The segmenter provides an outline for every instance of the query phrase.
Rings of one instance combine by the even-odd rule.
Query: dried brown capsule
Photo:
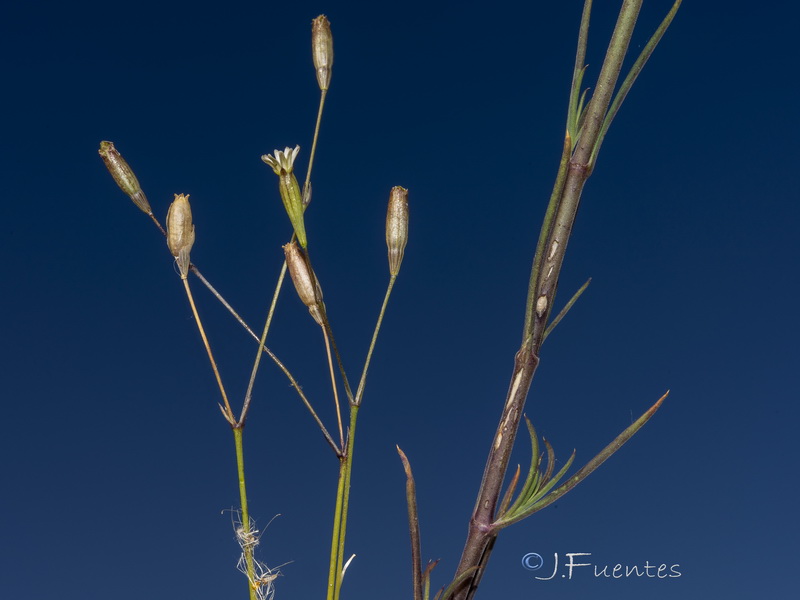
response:
[[[386,219],[386,237],[390,274],[395,277],[399,272],[408,238],[408,223],[409,219],[408,206],[408,190],[400,186],[396,186],[391,190]]]
[[[102,141],[98,152],[115,181],[118,185],[142,211],[151,216],[152,211],[148,201],[134,173],[128,164],[117,150],[112,142],[106,141]]]
[[[334,56],[333,51],[333,42],[330,23],[325,15],[320,15],[312,21],[312,53],[313,61],[319,86],[322,91],[326,91],[329,87],[332,71],[333,60]]]
[[[323,325],[325,308],[322,298],[322,291],[318,281],[305,255],[294,241],[283,246],[288,269],[296,290],[303,304],[307,306],[311,315],[319,325]]]
[[[190,252],[195,240],[195,230],[192,220],[191,210],[187,195],[177,193],[173,202],[170,206],[167,217],[167,243],[170,251],[176,259],[183,279],[187,277],[190,261]]]

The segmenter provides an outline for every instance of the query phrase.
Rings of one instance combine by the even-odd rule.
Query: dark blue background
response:
[[[4,57],[2,131],[0,386],[3,395],[0,481],[0,597],[11,599],[246,598],[228,510],[238,504],[232,438],[215,405],[219,397],[183,292],[160,233],[117,189],[95,152],[101,140],[112,140],[133,166],[161,220],[175,192],[191,193],[198,239],[191,257],[255,328],[263,321],[290,231],[271,172],[259,155],[299,143],[301,173],[307,163],[318,95],[309,52],[309,21],[324,11],[334,26],[336,59],[314,175],[314,201],[306,217],[317,272],[351,379],[357,379],[387,279],[383,223],[390,186],[410,188],[411,238],[376,354],[359,425],[347,549],[357,555],[345,579],[344,599],[411,597],[403,473],[393,445],[406,450],[417,476],[424,558],[442,559],[434,574],[434,591],[452,577],[519,341],[529,265],[560,150],[581,2],[415,2],[388,5],[347,3],[36,2],[2,8],[0,46]],[[660,412],[627,446],[567,497],[501,535],[479,595],[485,599],[789,597],[794,581],[797,390],[798,198],[796,5],[783,1],[755,11],[750,3],[686,1],[613,125],[586,190],[560,285],[561,304],[590,275],[592,286],[545,345],[526,412],[563,461],[577,447],[576,465],[587,461],[665,391],[673,390]],[[323,598],[336,476],[336,462],[281,373],[264,363],[245,437],[251,509],[264,533],[259,558],[282,569],[277,598]],[[285,288],[269,343],[295,373],[328,423],[333,424],[321,335],[290,288]],[[231,397],[240,404],[255,346],[196,281],[192,282]],[[590,552],[594,565],[679,564],[679,579],[596,579],[586,567],[569,580],[542,581],[555,553]],[[587,84],[593,85],[619,2],[597,1],[590,37]],[[643,45],[672,2],[646,2],[632,48]],[[528,551],[545,555],[547,567],[533,574],[519,563]],[[514,460],[527,466],[529,447],[521,437]]]

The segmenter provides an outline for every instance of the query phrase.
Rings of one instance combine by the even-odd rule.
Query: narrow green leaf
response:
[[[462,573],[448,585],[444,592],[440,592],[441,596],[438,593],[435,600],[447,600],[452,596],[454,592],[464,581],[472,576],[474,572],[478,570],[478,566],[472,566]]]
[[[532,503],[544,497],[563,477],[571,466],[574,460],[576,453],[574,449],[571,456],[559,472],[540,489],[538,490],[536,494],[531,500]]]
[[[588,463],[562,485],[525,509],[512,516],[510,515],[498,522],[493,523],[493,527],[502,528],[521,520],[549,505],[557,500],[581,482],[627,442],[655,413],[669,394],[668,390],[663,396],[638,419],[625,430]]]
[[[578,290],[567,303],[564,307],[548,326],[543,335],[543,342],[550,333],[566,315],[578,299],[587,288],[591,281],[590,277]]]
[[[567,127],[571,135],[577,133],[577,109],[582,79],[586,68],[585,61],[588,42],[588,34],[591,10],[592,6],[592,0],[585,0],[579,31],[573,75],[570,91],[570,95],[568,107]],[[577,142],[577,136],[573,135],[573,143]],[[569,129],[572,122],[574,129]]]
[[[645,46],[624,80],[616,94],[607,112],[598,137],[593,149],[589,163],[589,169],[592,170],[605,136],[610,125],[635,81],[674,18],[683,0],[676,0],[670,10]]]
[[[497,516],[502,516],[507,508],[509,504],[517,485],[519,479],[520,473],[520,466],[518,463],[515,473],[512,478],[511,482],[510,482],[497,511]]]
[[[546,485],[548,481],[550,481],[555,464],[555,454],[551,444],[547,440],[543,438],[544,443],[546,447],[547,453],[547,458],[548,462],[546,471],[542,478],[540,485]]]
[[[581,125],[584,103],[588,89],[584,91],[581,95],[580,91],[587,66],[585,65],[575,73],[573,82],[574,90],[571,94],[567,126],[567,128],[572,138],[572,148],[574,149],[576,143],[579,136],[579,130]],[[575,100],[573,103],[572,96],[574,96]]]
[[[531,489],[534,489],[538,478],[538,469],[540,461],[538,441],[538,437],[532,424],[525,414],[524,417],[531,441],[532,451],[532,456],[528,474],[517,498],[512,505],[504,514],[509,515],[514,514],[519,507],[531,493]]]

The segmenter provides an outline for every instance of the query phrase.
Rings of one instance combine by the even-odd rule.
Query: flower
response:
[[[293,172],[293,163],[300,150],[300,146],[296,145],[294,149],[287,147],[282,151],[278,150],[274,150],[274,155],[266,154],[261,157],[262,161],[269,165],[277,175],[290,174]]]
[[[307,241],[303,218],[304,206],[303,199],[297,179],[293,172],[293,164],[300,150],[299,145],[292,149],[286,147],[284,151],[274,150],[274,155],[262,155],[262,160],[271,167],[279,179],[279,190],[286,211],[298,240],[303,248],[307,248]]]

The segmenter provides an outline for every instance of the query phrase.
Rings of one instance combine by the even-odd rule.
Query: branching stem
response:
[[[590,160],[601,130],[641,6],[643,0],[624,0],[599,76],[595,92],[587,107],[579,138],[568,145],[569,132],[566,137],[565,148],[576,144],[574,154],[566,161],[567,153],[563,154],[552,197],[548,207],[534,258],[528,295],[522,345],[516,354],[510,384],[497,430],[493,438],[462,556],[456,572],[456,579],[473,568],[473,573],[459,585],[453,597],[457,600],[468,600],[473,597],[489,559],[497,533],[493,524],[499,496],[532,378],[539,363],[539,349],[543,340],[556,291],[563,260],[585,183],[591,173]],[[588,13],[585,9],[578,49],[579,60],[585,49]],[[574,115],[567,115],[569,124]],[[576,63],[576,71],[582,67]]]

